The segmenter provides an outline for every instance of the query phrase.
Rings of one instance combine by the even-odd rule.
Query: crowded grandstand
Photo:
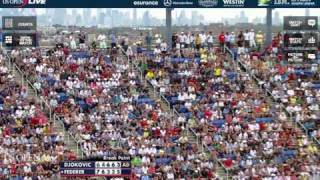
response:
[[[291,61],[286,58],[283,32],[273,34],[272,43],[266,47],[264,41],[266,35],[263,31],[252,28],[224,31],[215,29],[210,31],[177,31],[172,37],[172,46],[158,34],[150,40],[143,34],[133,35],[122,33],[99,34],[90,42],[88,32],[71,32],[57,31],[53,38],[54,46],[41,46],[34,48],[14,48],[9,51],[3,50],[0,57],[0,124],[0,169],[1,179],[33,180],[38,179],[60,179],[59,170],[59,163],[68,160],[85,159],[120,154],[130,155],[133,172],[130,178],[146,180],[153,179],[213,179],[314,180],[320,179],[320,157],[319,153],[320,137],[319,119],[320,115],[320,50],[316,54],[316,58],[305,63]]]

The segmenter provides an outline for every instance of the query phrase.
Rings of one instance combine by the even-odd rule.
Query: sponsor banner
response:
[[[315,7],[319,5],[319,1],[317,0],[258,0],[258,2],[257,6],[260,7],[269,7],[273,8],[290,7],[296,8],[307,7]]]
[[[116,1],[108,0],[0,0],[0,8],[307,8],[319,8],[320,4],[319,0],[120,0]]]
[[[5,16],[3,17],[2,18],[2,29],[6,31],[17,30],[18,30],[25,31],[23,30],[30,31],[36,31],[37,29],[37,20],[36,16]]]
[[[36,33],[4,33],[2,38],[3,40],[3,45],[9,47],[33,47],[37,46],[37,37]]]
[[[284,30],[295,31],[305,31],[303,30],[310,31],[317,31],[318,29],[318,17],[316,16],[308,16],[310,17],[304,16],[285,16],[284,19]]]

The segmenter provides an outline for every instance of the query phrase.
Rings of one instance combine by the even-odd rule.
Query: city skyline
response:
[[[73,8],[69,9],[14,9],[16,10],[8,9],[1,9],[1,15],[37,15],[39,19],[39,25],[44,25],[44,26],[57,24],[66,25],[91,26],[110,27],[120,27],[125,26],[129,27],[138,26],[161,26],[165,25],[165,9],[117,9],[113,8],[93,9],[78,9]],[[236,9],[174,9],[172,13],[173,19],[173,25],[194,25],[216,23],[232,24],[241,23],[254,23],[256,24],[265,22],[266,9]],[[280,25],[283,16],[296,15],[318,15],[316,11],[317,9],[303,9],[275,9],[273,12],[273,25]],[[55,14],[59,14],[60,16],[55,16]],[[66,18],[59,18],[62,16],[65,17]]]

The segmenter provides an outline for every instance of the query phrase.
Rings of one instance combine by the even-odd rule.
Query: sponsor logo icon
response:
[[[274,0],[274,5],[280,6],[283,5],[288,5],[291,4],[287,1],[289,0]]]
[[[271,2],[270,0],[258,0],[258,6],[260,7],[265,6],[269,6]]]
[[[172,0],[164,0],[164,6],[169,7],[172,5]]]
[[[218,0],[199,0],[199,5],[203,7],[214,7],[218,5]]]
[[[151,1],[141,0],[139,1],[133,1],[133,5],[136,6],[158,6],[158,1]]]
[[[224,7],[244,7],[245,3],[245,0],[223,0]]]

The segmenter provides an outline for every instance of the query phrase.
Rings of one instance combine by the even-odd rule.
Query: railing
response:
[[[156,87],[148,80],[144,78],[142,70],[140,69],[136,63],[132,62],[131,62],[133,67],[139,71],[141,81],[146,80],[146,81],[153,89],[153,91],[154,95],[158,96],[162,101],[166,103],[169,108],[171,108],[172,113],[178,117],[182,117],[178,111],[173,107],[171,105],[167,98],[160,93],[162,92],[158,92],[157,87]],[[201,141],[199,136],[196,131],[192,128],[188,127],[185,128],[189,129],[187,131],[188,134],[190,132],[196,137],[197,145],[202,147],[202,151],[207,150],[205,151],[210,152],[210,149],[202,142]],[[227,175],[227,179],[229,179],[229,171],[223,164],[219,159],[215,159],[214,161],[221,166]],[[122,48],[121,46],[120,48],[123,53],[129,60],[129,58]]]
[[[61,125],[63,133],[63,135],[67,134],[67,139],[69,143],[70,139],[74,141],[75,142],[77,147],[76,151],[77,155],[80,154],[82,159],[84,156],[83,150],[81,148],[81,143],[78,141],[76,139],[70,132],[66,131],[65,125],[64,124],[60,117],[55,114],[49,104],[44,98],[39,95],[38,91],[27,77],[27,75],[14,63],[9,55],[6,56],[9,63],[9,70],[13,71],[13,69],[16,69],[21,77],[21,83],[22,85],[25,84],[25,80],[27,84],[32,90],[34,92],[37,99],[38,103],[40,103],[41,110],[45,111],[48,113],[50,122],[53,122],[54,126],[57,122],[58,123]],[[22,57],[23,56],[19,57],[22,58]]]
[[[318,146],[320,146],[320,142],[316,137],[309,135],[308,129],[300,122],[297,121],[293,119],[293,114],[286,109],[284,104],[283,103],[279,103],[281,108],[286,114],[287,116],[296,127],[300,127],[310,139],[314,141]],[[259,84],[261,81],[253,72],[249,70],[247,66],[242,63],[241,60],[236,59],[237,63],[241,68],[245,69],[246,73],[248,73],[252,79],[253,79]],[[267,95],[273,99],[274,102],[276,99],[275,97],[269,89],[263,87],[263,84],[259,85],[259,86],[266,94]],[[226,51],[228,52],[232,59],[234,59],[235,58],[233,53],[230,49],[226,47]]]

